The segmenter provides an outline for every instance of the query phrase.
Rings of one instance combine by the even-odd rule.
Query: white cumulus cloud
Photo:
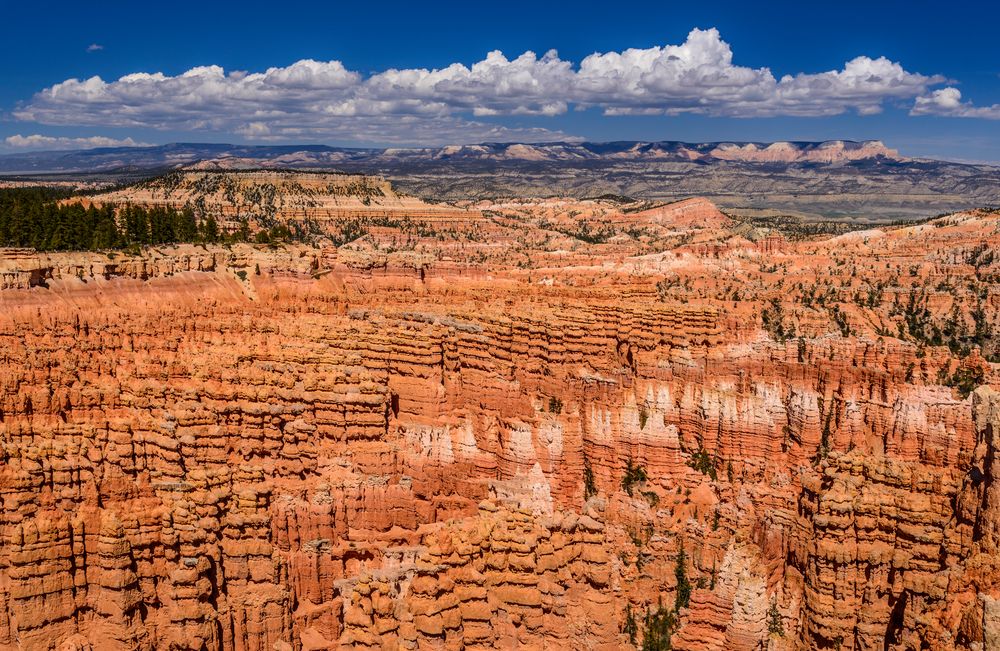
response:
[[[72,149],[82,149],[104,147],[132,147],[151,146],[146,143],[137,142],[131,138],[119,139],[100,136],[86,137],[56,137],[34,134],[25,136],[18,134],[5,138],[4,142],[7,147],[18,149],[47,149],[51,150]]]
[[[920,96],[916,98],[914,105],[910,112],[911,115],[931,115],[953,117],[992,119],[1000,119],[1000,104],[977,107],[971,102],[963,102],[961,92],[957,88],[947,87],[935,90],[928,95]]]
[[[226,71],[218,66],[198,66],[173,77],[160,72],[136,72],[108,82],[99,77],[69,79],[42,90],[13,113],[18,120],[57,125],[151,128],[176,131],[203,130],[237,134],[256,140],[322,137],[359,141],[369,138],[385,142],[440,143],[452,138],[553,139],[565,135],[545,128],[517,129],[482,122],[489,116],[557,116],[570,110],[595,107],[610,115],[673,115],[685,113],[738,117],[779,116],[829,116],[851,111],[864,115],[878,113],[887,102],[920,100],[945,78],[908,71],[902,65],[882,57],[858,56],[837,70],[775,76],[768,67],[752,68],[734,64],[734,53],[716,29],[694,29],[682,44],[592,54],[576,65],[551,50],[541,56],[529,51],[511,59],[497,50],[470,66],[458,62],[439,69],[391,69],[368,75],[347,69],[341,62],[306,60],[260,72]]]

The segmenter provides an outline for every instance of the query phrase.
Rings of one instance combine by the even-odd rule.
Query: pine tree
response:
[[[209,215],[202,219],[200,227],[202,240],[209,243],[214,243],[218,242],[220,234],[218,223],[214,217]]]
[[[675,610],[679,611],[680,609],[685,608],[689,605],[692,588],[691,584],[687,577],[686,562],[687,556],[683,546],[683,540],[679,544],[679,549],[676,561],[675,571],[675,575],[677,583],[675,603]]]
[[[623,631],[628,636],[630,644],[635,646],[637,642],[636,638],[638,630],[637,623],[635,619],[631,604],[626,604],[626,619],[623,627]]]
[[[584,475],[584,493],[585,501],[596,495],[598,491],[596,486],[595,477],[588,457],[585,452],[583,455]]]
[[[189,206],[185,206],[181,211],[175,214],[175,222],[174,231],[178,241],[183,242],[194,242],[198,237],[198,226],[193,209]]]
[[[780,612],[778,609],[776,599],[773,599],[770,607],[768,611],[768,629],[769,633],[784,637],[784,628]]]

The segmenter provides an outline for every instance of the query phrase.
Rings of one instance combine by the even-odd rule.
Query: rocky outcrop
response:
[[[143,205],[149,207],[168,206],[178,210],[189,208],[199,215],[213,215],[226,229],[236,230],[245,219],[253,229],[267,229],[277,224],[301,224],[308,228],[330,228],[348,220],[366,219],[381,224],[398,220],[421,224],[425,220],[450,222],[475,219],[477,215],[464,213],[448,206],[432,204],[396,193],[388,182],[380,177],[312,172],[227,170],[210,168],[179,171],[123,188],[82,198],[76,197],[65,201],[91,206]]]
[[[636,218],[645,218],[655,223],[668,225],[718,229],[731,225],[732,221],[717,209],[715,205],[703,198],[695,198],[671,203],[664,206],[650,209],[635,214]]]
[[[806,143],[776,142],[767,144],[749,143],[743,144],[723,143],[715,147],[707,157],[724,160],[766,163],[786,163],[799,162],[822,163],[842,163],[853,161],[880,158],[895,161],[904,161],[897,150],[888,148],[880,141],[849,142],[841,141],[827,141],[819,143]]]
[[[400,227],[386,226],[342,247],[176,247],[134,255],[10,253],[2,266],[12,279],[44,269],[44,283],[11,281],[0,301],[0,649],[129,649],[538,648],[624,648],[659,635],[679,649],[983,649],[997,632],[995,449],[998,403],[989,387],[966,395],[972,384],[996,384],[989,350],[999,294],[978,246],[996,246],[995,216],[972,212],[927,225],[785,244],[773,252],[698,219],[657,225],[618,209],[616,218],[664,230],[558,248],[564,229],[612,210],[608,203],[544,201],[481,207],[498,233],[523,232],[508,249],[484,238],[420,236],[413,250],[388,250]]]

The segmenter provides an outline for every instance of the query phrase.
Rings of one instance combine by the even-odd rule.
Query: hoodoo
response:
[[[990,649],[998,642],[1000,511],[995,454],[1000,402],[996,386],[999,212],[962,212],[919,224],[856,230],[784,220],[766,224],[724,214],[705,198],[672,203],[613,196],[588,199],[484,199],[451,206],[401,196],[385,181],[365,177],[268,171],[194,170],[85,198],[93,206],[161,220],[165,206],[225,225],[215,241],[131,243],[138,230],[122,229],[119,250],[66,252],[2,249],[0,260],[0,649],[284,650],[461,648],[890,649]]]

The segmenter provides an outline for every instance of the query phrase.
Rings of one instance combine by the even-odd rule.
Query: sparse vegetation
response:
[[[612,226],[603,225],[594,231],[588,222],[581,222],[575,231],[566,231],[565,234],[590,244],[600,244],[606,242],[617,233]]]
[[[768,611],[768,630],[770,634],[784,637],[785,634],[780,612],[778,608],[776,599],[772,599],[770,607]]]
[[[643,620],[642,642],[641,649],[645,651],[669,651],[672,647],[671,639],[679,623],[678,615],[681,609],[689,607],[692,585],[687,577],[687,556],[682,543],[679,543],[678,553],[676,561],[675,574],[677,585],[674,608],[667,608],[662,604],[662,600],[658,600],[656,609],[648,609]],[[626,618],[623,630],[628,635],[630,616],[634,622],[634,617],[631,613],[631,605],[626,607]],[[707,583],[699,579],[699,587],[705,587]],[[629,635],[630,642],[635,645],[635,638]],[[714,589],[714,570],[711,584]]]
[[[795,330],[794,326],[786,326],[784,308],[779,298],[772,298],[769,303],[763,310],[761,314],[763,327],[775,341],[782,342],[795,337]]]
[[[636,484],[643,483],[648,479],[647,474],[643,466],[634,464],[633,460],[630,455],[627,460],[625,473],[621,481],[621,487],[629,496],[633,496],[633,490]]]
[[[827,410],[824,409],[825,405],[825,401],[823,397],[819,397],[817,400],[820,418],[822,422],[821,439],[815,456],[813,461],[818,461],[824,459],[829,455],[830,449],[830,441],[832,434],[832,429],[833,407]]]
[[[717,480],[717,475],[715,459],[703,449],[700,449],[691,455],[692,456],[688,463],[690,467],[708,476],[713,480]]]
[[[672,647],[671,638],[677,627],[677,617],[674,609],[667,609],[660,603],[655,610],[648,611],[644,617],[642,651],[669,651]]]
[[[583,456],[584,476],[584,496],[585,500],[589,500],[592,497],[598,494],[594,475],[589,458],[584,452]]]
[[[854,220],[807,220],[791,215],[776,215],[746,216],[727,214],[730,218],[741,223],[741,229],[765,233],[769,230],[774,230],[790,241],[800,241],[845,234],[850,232],[872,228],[875,224]],[[908,225],[925,220],[910,221],[888,222],[894,225]]]
[[[643,491],[642,494],[643,498],[648,502],[650,506],[655,508],[659,503],[660,499],[658,494],[653,491]]]
[[[831,318],[842,336],[846,338],[850,336],[852,332],[848,318],[845,312],[841,310],[839,305],[833,305],[830,309]]]
[[[679,544],[675,568],[675,576],[677,585],[676,589],[675,606],[676,611],[685,608],[689,605],[692,588],[691,584],[687,577],[687,556],[682,541]]]
[[[622,630],[627,636],[631,645],[635,646],[637,643],[638,626],[630,603],[626,603],[626,615]]]
[[[980,366],[969,367],[964,365],[959,367],[950,375],[945,375],[943,383],[944,384],[955,389],[959,396],[963,399],[967,398],[975,389],[985,383],[986,380],[984,368]]]

